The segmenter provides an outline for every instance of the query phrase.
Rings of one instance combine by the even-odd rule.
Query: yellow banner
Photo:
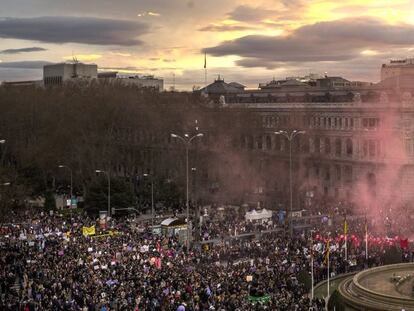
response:
[[[95,235],[95,226],[87,227],[83,226],[85,227],[82,227],[82,234],[85,236]]]

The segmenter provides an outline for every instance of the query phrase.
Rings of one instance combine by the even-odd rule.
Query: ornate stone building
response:
[[[215,113],[226,114],[236,129],[231,137],[232,159],[236,155],[249,159],[243,169],[229,161],[214,174],[220,176],[231,174],[233,170],[238,170],[237,179],[248,180],[246,201],[262,201],[273,206],[277,200],[277,194],[286,194],[288,181],[289,157],[289,140],[273,133],[282,129],[288,132],[295,130],[306,131],[303,135],[296,136],[292,143],[292,153],[295,206],[299,206],[299,194],[312,196],[318,195],[339,200],[353,200],[366,205],[367,209],[374,204],[391,204],[414,200],[414,100],[412,96],[414,89],[413,78],[406,76],[387,80],[375,85],[350,82],[334,87],[329,81],[329,77],[319,79],[312,85],[296,81],[288,81],[273,89],[243,90],[238,91],[220,79],[201,91],[207,94],[211,101],[220,107],[213,109]],[[239,116],[250,114],[250,123]],[[220,132],[220,125],[216,124],[212,131]],[[334,78],[334,81],[348,81],[343,79]],[[244,178],[244,174],[251,177]]]

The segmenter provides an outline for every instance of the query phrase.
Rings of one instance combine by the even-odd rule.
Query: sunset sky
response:
[[[130,73],[151,74],[165,78],[167,89],[171,84],[175,74],[176,88],[183,89],[204,85],[204,51],[207,52],[208,82],[212,81],[219,73],[227,82],[236,81],[255,88],[258,83],[288,76],[327,72],[331,75],[341,75],[351,80],[378,81],[380,65],[392,58],[414,57],[414,0],[346,0],[336,1],[314,0],[207,0],[0,0],[0,80],[40,79],[42,75],[41,67],[44,62],[60,62],[72,59],[73,54],[79,61],[96,63],[102,69],[123,71]]]

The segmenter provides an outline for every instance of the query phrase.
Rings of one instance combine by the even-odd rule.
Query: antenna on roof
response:
[[[74,54],[72,50],[72,62],[75,64],[79,63],[79,62],[76,56]]]

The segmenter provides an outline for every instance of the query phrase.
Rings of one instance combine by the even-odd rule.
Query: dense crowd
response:
[[[324,301],[310,298],[309,289],[305,284],[309,282],[310,256],[314,257],[314,271],[315,283],[327,277],[327,245],[322,237],[323,231],[313,234],[312,245],[309,235],[302,233],[291,238],[283,233],[268,233],[257,239],[241,239],[190,249],[178,242],[175,236],[165,237],[152,234],[149,230],[140,233],[129,219],[109,223],[105,230],[111,229],[111,234],[101,237],[82,236],[82,227],[94,225],[95,221],[85,216],[74,216],[70,219],[60,216],[35,212],[11,217],[8,225],[3,225],[0,237],[0,310],[135,310],[170,310],[174,311],[213,310],[324,310]],[[366,262],[362,244],[350,246],[349,259],[345,260],[341,241],[337,239],[330,244],[330,269],[332,276],[354,269],[360,269],[367,265],[380,265],[384,247],[378,245],[370,250],[370,261]],[[260,298],[253,303],[249,297]]]

